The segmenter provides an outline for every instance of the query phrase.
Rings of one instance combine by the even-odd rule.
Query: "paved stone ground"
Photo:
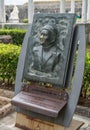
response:
[[[16,113],[14,112],[5,117],[1,119],[0,120],[0,130],[22,130],[20,129],[15,127],[15,123]],[[81,121],[85,122],[84,123],[84,125],[78,130],[90,130],[90,118],[82,117],[83,116],[74,115],[74,119]]]
[[[16,113],[14,112],[5,117],[1,119],[0,120],[0,130],[22,130],[20,129],[15,127],[15,123]]]
[[[77,119],[76,120],[84,122],[84,125],[78,130],[90,130],[90,118],[84,117],[85,116],[74,115],[73,119]]]

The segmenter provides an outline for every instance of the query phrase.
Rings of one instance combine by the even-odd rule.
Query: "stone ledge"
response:
[[[12,91],[1,89],[0,90],[0,96],[10,98],[10,99],[14,96],[14,92]]]
[[[13,106],[11,104],[11,99],[4,97],[0,96],[0,118],[4,117],[5,116],[13,111]]]
[[[90,125],[89,124],[85,124],[79,129],[82,130],[90,130]]]
[[[75,113],[79,115],[80,115],[90,118],[90,108],[81,106],[77,106]]]
[[[1,118],[12,112],[13,112],[13,105],[12,107],[11,103],[6,104],[8,105],[3,106],[0,110],[0,118]]]

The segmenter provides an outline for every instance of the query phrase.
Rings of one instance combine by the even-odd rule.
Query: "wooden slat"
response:
[[[60,100],[56,98],[48,97],[48,96],[44,94],[42,96],[42,92],[41,94],[34,93],[30,93],[22,91],[23,92],[21,92],[15,96],[12,100],[12,104],[16,106],[20,106],[18,107],[23,108],[27,110],[31,110],[31,111],[35,112],[49,116],[53,117],[57,117],[58,115],[58,114],[62,108],[66,105],[67,101],[65,99],[65,101],[60,99]]]

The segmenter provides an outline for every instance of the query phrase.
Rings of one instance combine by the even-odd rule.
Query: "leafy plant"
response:
[[[28,19],[23,19],[23,23],[28,23]]]
[[[26,31],[27,30],[19,29],[15,29],[17,28],[13,29],[0,29],[0,35],[11,35],[13,40],[13,44],[17,44],[18,45],[22,44]]]
[[[5,82],[7,81],[8,84],[10,84],[15,81],[16,70],[17,66],[18,59],[20,52],[21,46],[14,45],[10,44],[6,44],[8,45],[2,43],[1,45],[0,43],[0,79],[2,79],[4,83]]]
[[[90,52],[87,52],[86,57],[85,68],[83,82],[82,87],[82,91],[81,91],[84,98],[85,96],[85,99],[87,95],[90,95]]]
[[[81,91],[80,96],[86,98],[88,96],[90,96],[90,53],[88,50],[86,54],[85,64],[84,73],[83,80],[82,87]],[[75,68],[76,64],[76,61],[78,53],[76,53],[74,60],[74,64],[73,75],[74,73]]]

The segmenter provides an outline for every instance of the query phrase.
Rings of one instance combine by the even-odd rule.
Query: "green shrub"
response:
[[[1,45],[0,43],[0,79],[4,81],[2,82],[6,82],[7,80],[8,84],[14,82],[15,80],[16,71],[18,59],[20,52],[21,46],[19,46],[11,44],[7,44],[7,45],[2,43]]]
[[[0,29],[0,35],[11,35],[13,40],[13,44],[14,43],[18,45],[22,44],[26,31],[27,30],[15,29]]]
[[[87,52],[86,57],[85,67],[84,76],[82,87],[82,94],[85,98],[87,95],[90,95],[90,52]]]
[[[90,52],[88,51],[87,50],[85,62],[84,74],[83,79],[81,92],[80,96],[84,97],[85,98],[88,96],[90,96]],[[74,72],[76,64],[77,54],[79,53],[76,53],[74,61],[74,66],[73,75],[74,73]]]
[[[23,19],[23,23],[28,23],[28,19]]]

